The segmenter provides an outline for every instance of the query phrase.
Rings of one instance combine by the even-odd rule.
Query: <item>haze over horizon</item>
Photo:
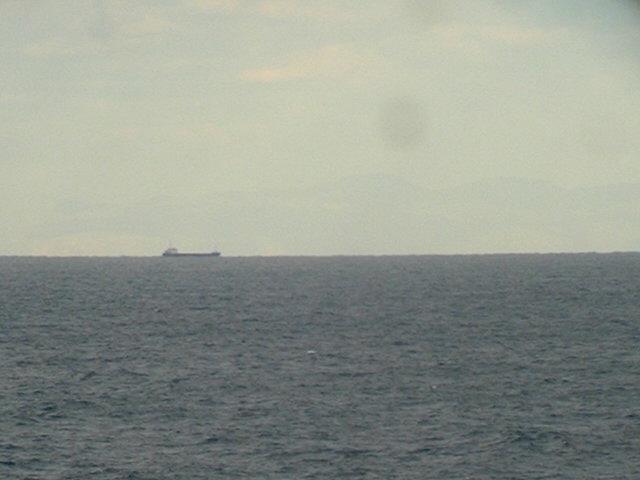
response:
[[[576,0],[527,2],[488,0],[388,1],[210,0],[28,2],[0,0],[0,189],[1,255],[155,255],[171,242],[183,250],[210,250],[214,244],[226,255],[410,254],[640,250],[640,7],[633,1]]]

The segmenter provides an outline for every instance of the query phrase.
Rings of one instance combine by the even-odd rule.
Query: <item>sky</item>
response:
[[[220,250],[226,255],[424,254],[640,250],[640,2],[625,0],[317,0],[0,0],[0,255],[157,255],[171,244],[182,250]]]

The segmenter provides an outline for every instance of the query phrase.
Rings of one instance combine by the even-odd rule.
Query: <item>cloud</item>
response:
[[[59,39],[48,39],[48,40],[32,43],[23,49],[23,53],[28,56],[36,58],[41,57],[59,57],[75,55],[78,51],[79,48]]]
[[[168,20],[164,14],[141,10],[137,11],[123,11],[117,15],[109,14],[103,10],[98,10],[98,24],[88,31],[82,32],[62,32],[45,40],[35,41],[22,49],[23,54],[29,57],[36,58],[69,57],[81,55],[94,54],[102,51],[105,41],[113,41],[116,46],[120,42],[132,40],[137,41],[144,37],[153,37],[168,32],[177,30],[178,26],[175,22]]]
[[[257,15],[272,18],[305,18],[321,20],[341,20],[350,18],[349,11],[339,9],[321,2],[312,2],[297,0],[193,0],[192,5],[201,10],[212,12],[235,13],[240,13]]]
[[[476,34],[486,39],[502,43],[514,45],[530,45],[544,43],[557,37],[560,31],[529,27],[523,27],[504,25],[498,25],[494,26],[487,26],[479,28]]]
[[[160,16],[146,14],[141,18],[128,24],[124,28],[125,33],[136,36],[153,35],[170,31],[175,29],[176,25],[172,22]]]
[[[75,38],[60,36],[41,41],[33,42],[22,49],[22,53],[27,57],[38,58],[72,57],[93,54],[99,51],[99,43],[92,39],[84,38]]]
[[[431,29],[431,33],[441,40],[443,45],[448,48],[456,48],[477,51],[481,48],[481,44],[490,43],[516,47],[533,46],[552,42],[566,34],[566,29],[545,29],[533,27],[506,24],[484,25],[475,25],[459,22],[435,24]]]
[[[194,0],[193,4],[196,8],[207,11],[213,11],[232,12],[238,10],[241,5],[240,0]]]
[[[174,135],[177,139],[185,141],[195,141],[199,139],[213,138],[220,139],[224,138],[226,131],[217,124],[212,122],[204,122],[202,123],[196,123],[188,125],[180,125],[176,127],[173,132]]]
[[[261,14],[268,17],[282,18],[287,17],[296,17],[311,18],[323,20],[333,20],[344,19],[348,17],[347,11],[337,9],[325,4],[318,3],[304,2],[297,0],[262,0],[257,7],[257,11]]]
[[[0,104],[10,104],[23,103],[29,101],[30,97],[24,94],[14,93],[0,93]]]
[[[312,78],[332,78],[339,77],[362,68],[371,63],[370,59],[363,55],[359,55],[350,49],[339,45],[333,45],[293,58],[283,65],[256,69],[249,69],[242,72],[240,76],[242,80],[250,82],[267,83]]]

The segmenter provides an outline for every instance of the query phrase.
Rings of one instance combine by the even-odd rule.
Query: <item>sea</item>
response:
[[[0,478],[40,480],[291,479],[640,479],[640,253],[586,254],[353,257],[85,258],[0,257]]]

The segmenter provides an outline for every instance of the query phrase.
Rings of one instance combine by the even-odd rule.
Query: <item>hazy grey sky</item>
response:
[[[214,243],[226,254],[454,253],[516,251],[640,250],[640,6],[631,0],[366,0],[240,0],[72,1],[0,0],[0,254],[157,254],[171,241],[182,249],[209,249]]]

